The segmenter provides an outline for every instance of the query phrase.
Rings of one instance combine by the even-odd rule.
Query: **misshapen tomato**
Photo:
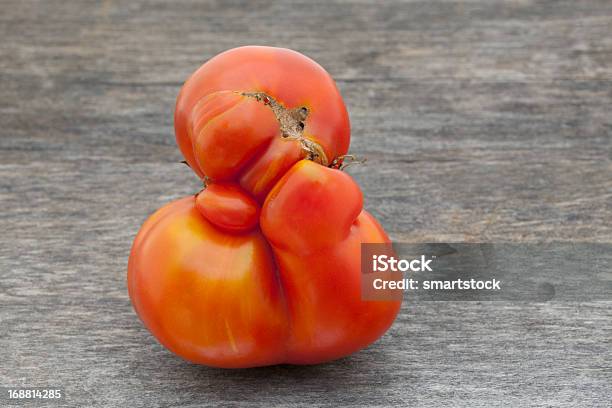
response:
[[[388,237],[373,217],[362,208],[362,193],[349,175],[329,165],[348,151],[350,130],[347,112],[333,80],[317,63],[291,50],[266,47],[242,47],[225,52],[207,62],[190,77],[179,94],[175,115],[177,143],[191,168],[206,182],[207,188],[197,195],[170,203],[151,216],[143,225],[134,242],[128,265],[128,287],[134,308],[149,330],[169,349],[190,361],[218,367],[248,367],[283,363],[314,364],[346,356],[372,343],[388,329],[398,312],[400,301],[361,301],[360,243],[389,242]]]

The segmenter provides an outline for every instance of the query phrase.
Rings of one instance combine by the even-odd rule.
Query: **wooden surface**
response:
[[[612,243],[612,4],[609,0],[569,1],[398,1],[381,4],[365,1],[252,2],[36,1],[3,1],[0,17],[0,319],[0,386],[64,387],[66,406],[115,406],[284,405],[519,406],[611,406],[612,302],[485,303],[473,302],[407,302],[393,328],[377,344],[347,359],[316,367],[275,367],[228,372],[189,364],[166,352],[146,331],[133,312],[125,288],[126,263],[132,239],[145,217],[168,201],[198,191],[198,181],[185,165],[174,142],[172,123],[173,102],[184,79],[205,60],[225,49],[251,43],[291,47],[316,59],[334,76],[345,98],[353,124],[352,153],[368,157],[368,164],[349,169],[363,188],[367,206],[398,241],[487,242],[582,241]],[[576,270],[559,270],[559,280]]]

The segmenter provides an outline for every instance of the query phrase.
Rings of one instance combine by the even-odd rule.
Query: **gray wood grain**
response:
[[[608,0],[568,1],[395,1],[382,4],[365,1],[323,1],[85,2],[4,0],[0,16],[0,310],[0,386],[60,386],[66,390],[65,406],[102,406],[299,405],[504,406],[610,406],[612,317],[611,302],[486,303],[470,302],[406,302],[397,323],[377,344],[349,358],[317,367],[274,367],[235,371],[217,370],[185,363],[162,348],[143,327],[130,307],[125,281],[127,257],[133,236],[146,216],[170,200],[198,191],[198,181],[184,165],[173,140],[172,107],[183,80],[206,59],[228,48],[251,43],[289,47],[315,58],[334,75],[349,107],[353,128],[352,153],[368,157],[368,164],[348,169],[363,188],[367,206],[398,241],[500,242],[569,241],[612,242],[612,5]]]

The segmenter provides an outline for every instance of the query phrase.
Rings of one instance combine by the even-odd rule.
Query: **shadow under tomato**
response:
[[[184,379],[189,379],[189,393],[198,401],[209,400],[230,403],[245,401],[276,405],[285,403],[300,404],[320,404],[326,401],[341,401],[347,404],[371,404],[378,405],[396,402],[391,394],[397,385],[397,372],[393,369],[394,361],[392,353],[378,345],[345,358],[320,365],[280,365],[243,369],[228,369],[212,368],[176,360],[171,363],[174,376],[179,376]],[[411,381],[403,375],[401,382]],[[169,354],[167,358],[176,358]]]

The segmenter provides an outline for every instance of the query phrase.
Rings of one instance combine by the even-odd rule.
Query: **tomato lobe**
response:
[[[227,184],[213,183],[197,195],[196,200],[196,207],[203,216],[213,224],[223,230],[231,232],[239,232],[251,230],[256,226],[259,220],[259,206],[256,201],[237,185],[233,184]]]

